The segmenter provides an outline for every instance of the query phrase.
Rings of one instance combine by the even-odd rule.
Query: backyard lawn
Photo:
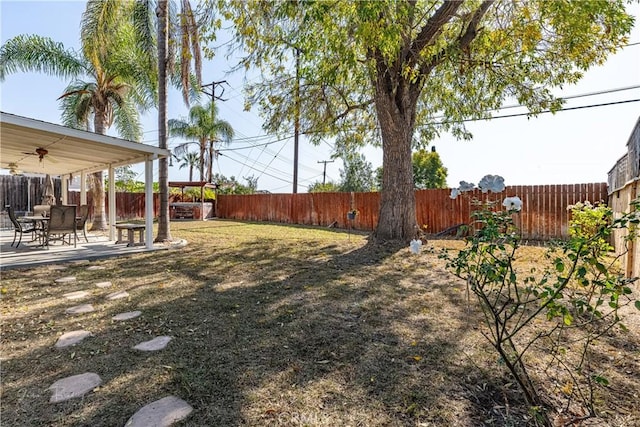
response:
[[[461,241],[429,241],[418,256],[407,248],[368,246],[366,236],[332,229],[217,221],[172,223],[172,236],[188,240],[188,245],[181,249],[64,265],[65,269],[49,266],[3,272],[1,286],[2,426],[123,426],[138,409],[165,396],[175,395],[193,407],[193,411],[179,426],[534,426],[518,389],[481,334],[482,317],[468,301],[466,284],[447,272],[437,254],[441,248],[462,248]],[[628,332],[614,330],[597,341],[598,364],[610,382],[595,389],[601,417],[583,422],[589,426],[640,426],[640,312],[629,310]],[[99,374],[102,383],[80,398],[50,404],[50,386],[59,379],[88,372]],[[532,348],[533,376],[547,395],[561,402],[563,390],[541,363],[535,364],[536,350]],[[72,347],[54,347],[61,334],[82,329],[93,334]],[[520,259],[522,269],[542,262],[543,247],[524,247]],[[131,348],[158,336],[172,336],[166,348],[148,353]],[[95,311],[68,315],[67,308],[90,303]],[[116,314],[140,310],[140,316],[127,320],[112,320]],[[75,277],[75,281],[56,283],[62,277]],[[106,298],[126,290],[123,298]]]

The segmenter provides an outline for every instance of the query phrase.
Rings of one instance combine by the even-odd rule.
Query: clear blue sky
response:
[[[475,138],[471,141],[457,141],[447,133],[434,143],[448,172],[448,185],[454,187],[462,180],[477,182],[486,174],[502,174],[507,185],[526,185],[605,182],[609,170],[625,152],[628,139],[640,113],[640,102],[560,112],[555,115],[545,114],[537,118],[515,117],[467,124]],[[79,48],[79,25],[85,1],[14,1],[0,0],[0,39],[1,43],[19,34],[35,34],[50,37],[68,47]],[[258,178],[258,189],[274,192],[292,192],[293,137],[267,146],[224,152],[214,170],[243,182],[242,177],[253,175]],[[37,73],[19,73],[8,77],[0,86],[0,110],[54,123],[60,123],[59,98],[68,82]],[[228,148],[238,148],[275,141],[275,137],[264,136],[257,111],[243,112],[242,76],[225,74],[230,65],[221,54],[202,69],[205,82],[228,80],[224,95],[226,101],[219,104],[220,116],[231,123],[236,131],[236,139]],[[640,86],[640,43],[623,49],[602,66],[590,70],[578,84],[565,87],[558,95],[571,96]],[[330,159],[331,146],[327,143],[317,147],[308,144],[302,136],[300,146],[299,179],[298,192],[306,192],[306,185],[322,180],[323,167],[317,161]],[[640,99],[640,88],[578,98],[566,102],[567,108],[635,99]],[[157,145],[157,120],[155,111],[143,118],[145,143]],[[169,103],[169,118],[185,117],[188,110],[177,92],[171,92]],[[636,26],[631,36],[631,44],[640,42],[640,5],[636,2],[628,9],[636,16]],[[371,148],[363,151],[374,168],[381,165],[382,158],[380,150]],[[340,159],[327,165],[327,180],[339,180]],[[174,167],[170,169],[170,180],[187,180],[187,170]],[[505,109],[497,115],[520,113],[522,109]],[[170,139],[171,148],[183,141]]]

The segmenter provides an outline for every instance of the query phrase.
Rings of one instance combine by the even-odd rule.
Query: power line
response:
[[[521,116],[528,116],[533,114],[529,112],[527,113],[518,113],[506,115],[496,116],[484,119],[480,118],[481,119],[466,119],[446,121],[431,123],[429,125],[438,125],[454,123],[469,122],[482,121],[486,121],[504,118],[509,118]],[[640,99],[632,99],[630,100],[618,101],[606,103],[586,105],[582,106],[572,107],[567,107],[558,110],[555,112],[576,110],[590,108],[600,107],[621,104],[636,102],[640,101]],[[536,114],[550,113],[554,111],[550,110],[544,110],[537,113]]]

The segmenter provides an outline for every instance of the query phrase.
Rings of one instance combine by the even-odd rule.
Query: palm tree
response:
[[[146,0],[136,0],[135,5],[134,20],[138,36],[142,42],[141,46],[152,46],[153,33],[152,28],[156,24],[157,50],[146,50],[157,54],[158,100],[158,143],[160,148],[168,149],[167,136],[167,119],[166,115],[168,99],[167,95],[168,77],[178,75],[185,103],[189,105],[189,94],[193,95],[192,78],[199,93],[201,85],[201,54],[198,24],[190,4],[189,0],[180,0],[180,14],[175,13],[175,7],[170,7],[170,0],[158,0],[154,10],[153,2]],[[158,233],[154,241],[159,242],[172,240],[170,229],[169,209],[168,164],[167,159],[160,159],[158,178],[159,182],[160,204],[158,218]],[[176,55],[171,48],[177,44],[181,47]],[[174,72],[176,62],[175,57],[180,67],[179,73]],[[194,67],[195,75],[191,72],[192,59]],[[177,43],[168,43],[172,39]]]
[[[7,41],[0,49],[0,80],[17,71],[36,71],[71,80],[61,97],[62,107],[62,120],[65,125],[90,131],[92,123],[94,132],[104,134],[114,123],[121,137],[139,142],[142,135],[139,114],[152,106],[155,83],[155,74],[151,73],[142,56],[142,52],[135,43],[133,27],[127,24],[130,3],[125,1],[101,0],[89,0],[81,21],[81,52],[69,49],[51,39],[34,35],[21,35]],[[103,230],[107,228],[105,210],[105,198],[103,172],[93,173],[90,188],[93,201],[94,217],[92,229]]]
[[[193,181],[193,175],[194,167],[198,166],[199,161],[199,157],[198,153],[194,152],[188,152],[177,159],[180,161],[179,165],[179,169],[182,169],[188,166],[189,170],[189,181]]]
[[[229,144],[234,135],[234,131],[229,122],[217,118],[218,109],[214,102],[211,102],[205,106],[197,105],[193,106],[189,112],[189,120],[187,121],[173,119],[168,121],[170,136],[177,136],[193,140],[184,143],[178,146],[174,150],[176,154],[187,152],[189,145],[196,144],[199,148],[199,162],[200,180],[212,182],[213,176],[212,172],[213,166],[213,162],[217,154],[216,143],[221,142]],[[205,177],[205,164],[207,167],[207,173]]]

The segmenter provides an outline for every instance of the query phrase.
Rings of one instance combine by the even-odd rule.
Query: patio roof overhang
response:
[[[0,166],[7,170],[13,162],[21,172],[57,175],[78,175],[141,162],[170,156],[169,150],[159,148],[118,138],[70,128],[63,126],[7,113],[0,111]],[[47,152],[41,159],[36,150],[43,149]]]

